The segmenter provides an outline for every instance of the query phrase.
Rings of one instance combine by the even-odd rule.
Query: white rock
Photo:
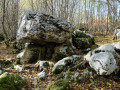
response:
[[[120,42],[119,42],[115,44],[114,43],[114,47],[117,49],[120,49]]]
[[[25,50],[24,50],[16,56],[16,58],[21,59],[23,56],[25,52]]]
[[[115,29],[114,34],[113,40],[120,38],[120,29]]]
[[[92,75],[92,72],[90,72],[87,70],[82,73],[87,76],[89,75]]]
[[[87,35],[91,37],[92,38],[94,38],[94,36],[88,33],[84,33]]]
[[[94,36],[88,33],[86,33],[78,29],[73,32],[75,34],[79,32],[83,33],[91,37],[92,38],[94,38]]]
[[[90,51],[91,49],[92,48],[87,48],[86,51]]]
[[[119,58],[120,58],[120,54],[119,56],[118,54],[115,50],[113,46],[110,44],[106,44],[104,45],[103,45],[92,51],[88,52],[88,54],[84,56],[84,60],[90,61],[91,60],[91,56],[93,56],[95,54],[102,52],[110,52],[115,56]]]
[[[38,72],[37,77],[40,79],[44,79],[46,75],[45,71],[43,71],[39,73]]]
[[[44,14],[41,13],[28,10],[24,12],[21,16],[18,23],[18,27],[16,39],[21,42],[29,42],[33,43],[42,44],[42,43],[44,44],[50,42],[59,43],[63,43],[72,37],[71,36],[71,35],[74,30],[74,25],[70,23],[53,16],[52,15]],[[43,18],[44,17],[46,18]]]
[[[31,43],[25,43],[25,47],[26,47]]]
[[[15,70],[22,71],[23,69],[24,68],[18,65],[16,65],[14,66]]]
[[[34,65],[40,65],[38,66],[43,67],[43,65],[44,61],[39,61]]]
[[[69,61],[74,62],[80,58],[81,58],[81,55],[71,55],[73,56],[63,58],[63,59],[58,61],[54,66],[52,70],[52,73],[56,68],[57,66],[61,65],[65,65],[66,64],[65,61],[67,60],[71,60]]]
[[[110,44],[114,47],[114,45],[117,43],[114,43]]]
[[[72,56],[73,60],[77,60],[77,59],[81,58],[81,55],[72,55],[71,58]]]
[[[77,78],[80,80],[84,78],[82,77]]]
[[[1,71],[0,69],[0,76],[3,72],[2,69]]]
[[[68,57],[64,58],[56,63],[53,68],[52,71],[53,72],[56,68],[57,66],[61,65],[65,65],[65,60],[72,60],[72,58],[71,57]]]
[[[88,61],[92,60],[91,59],[92,54],[91,56],[92,51],[89,51],[87,55],[84,56],[84,60]]]
[[[115,57],[120,58],[120,55],[116,52],[114,47],[110,44],[106,44],[102,46],[101,46],[95,50],[93,51],[99,50],[107,52],[111,52],[114,56]],[[94,54],[93,52],[92,54]]]
[[[110,44],[106,44],[104,45],[103,45],[96,49],[97,50],[99,50],[107,52],[115,52],[114,47]]]
[[[44,63],[48,63],[50,67],[53,65],[53,62],[47,61],[39,61],[34,65],[37,66],[38,66],[42,68],[44,67]]]
[[[108,52],[102,52],[95,54],[92,56],[90,61],[89,62],[90,66],[98,73],[96,74],[103,75],[109,75],[117,69],[118,67],[116,63],[116,61],[112,53]]]
[[[77,77],[79,76],[79,72],[76,72],[73,76],[72,74],[72,79],[75,79],[73,80],[77,81]]]
[[[64,73],[63,75],[66,80],[68,76],[68,74]]]

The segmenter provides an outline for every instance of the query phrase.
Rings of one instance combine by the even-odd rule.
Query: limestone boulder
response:
[[[93,35],[86,33],[83,32],[79,30],[75,30],[72,35],[72,40],[73,46],[74,46],[78,49],[86,49],[95,44]]]
[[[74,53],[75,52],[73,46],[69,43],[68,45],[67,43],[61,44],[49,43],[44,45],[34,44],[29,44],[21,53],[17,55],[17,58],[20,59],[20,63],[22,64],[25,63],[23,64],[28,63],[35,63],[39,60],[44,60],[57,61],[61,59]]]
[[[110,52],[116,57],[114,58],[118,58],[116,59],[120,58],[120,55],[118,54],[113,46],[114,45],[108,44],[104,44],[106,45],[103,45],[99,47],[98,48],[93,50],[89,52],[88,53],[88,54],[84,56],[84,59],[88,61],[90,61],[92,56],[92,55],[102,52]]]
[[[73,67],[73,65],[74,65],[76,61],[81,59],[81,55],[71,55],[73,56],[66,57],[61,60],[58,61],[54,66],[52,70],[52,71],[54,74],[58,74],[62,72],[62,71],[66,71],[64,70],[71,68],[69,67]]]
[[[17,32],[17,36],[16,37],[18,42],[23,43],[27,43],[27,45],[25,45],[25,48],[22,53],[17,56],[17,57],[21,59],[22,60],[20,60],[22,64],[25,63],[33,63],[38,61],[36,60],[52,60],[57,61],[65,57],[73,54],[74,53],[75,53],[72,43],[72,33],[74,30],[74,25],[66,21],[60,19],[51,15],[43,14],[37,12],[26,10],[21,16],[19,20],[18,26],[19,28]]]
[[[114,45],[108,44],[104,44],[106,45],[103,45],[94,50],[89,52],[88,54],[84,56],[84,59],[89,62],[89,64],[91,67],[92,68],[96,71],[98,75],[109,75],[114,72],[116,73],[119,69],[120,55],[118,54],[113,46]]]
[[[74,29],[74,25],[70,23],[55,17],[51,15],[44,14],[32,11],[27,10],[27,11],[24,12],[21,16],[19,20],[19,28],[17,32],[17,37],[16,37],[18,41],[23,43],[30,42],[40,44],[42,45],[47,43],[50,42],[57,43],[61,43],[65,42],[71,38],[72,33]]]
[[[92,68],[96,71],[98,75],[109,75],[115,71],[115,69],[116,71],[118,67],[115,59],[112,53],[108,52],[102,52],[95,54],[92,56],[90,61],[89,62],[89,63],[91,67]]]
[[[119,42],[115,44],[114,45],[115,49],[120,50],[120,42]]]
[[[23,51],[22,53],[17,56],[19,57],[20,55],[21,59],[20,61],[23,65],[23,63],[34,63],[38,61],[36,60],[51,60],[52,58],[52,56],[54,52],[54,46],[55,48],[54,44],[43,45],[33,44],[29,44]]]
[[[63,59],[65,57],[72,55],[76,52],[74,46],[73,47],[72,43],[68,42],[61,44],[55,47],[54,49],[53,60],[56,61]]]

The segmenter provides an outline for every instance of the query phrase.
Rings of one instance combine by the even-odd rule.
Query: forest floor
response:
[[[68,90],[86,90],[84,89],[91,90],[113,90],[111,89],[119,90],[120,88],[120,74],[114,75],[115,74],[108,76],[101,76],[95,75],[90,78],[85,78],[87,79],[82,82],[71,81],[70,85],[70,89]],[[54,75],[51,73],[50,72],[44,80],[37,80],[33,78],[36,77],[37,73],[38,73],[35,69],[34,64],[27,64],[25,65],[21,65],[23,66],[30,67],[26,70],[24,70],[20,72],[14,69],[8,70],[10,69],[6,69],[7,72],[11,72],[15,74],[19,74],[20,76],[25,77],[25,79],[27,82],[24,88],[22,89],[25,90],[45,90],[45,89],[49,83],[57,80],[58,75]],[[111,40],[113,39],[113,32],[107,33],[107,34],[96,32],[93,33],[89,32],[90,33],[94,35],[96,44],[101,45],[111,43],[115,43],[119,41],[120,40],[114,40],[116,41]],[[12,43],[11,46],[8,48],[6,48],[3,42],[1,45],[0,43],[0,60],[9,59],[9,58],[16,59],[16,55],[18,54],[13,54],[12,51],[13,53]],[[75,70],[77,71],[81,73],[83,72],[79,70]],[[11,66],[6,66],[6,68],[10,67]],[[51,71],[51,69],[47,69],[50,71]],[[87,69],[86,67],[85,69]]]
[[[113,33],[112,31],[107,33],[103,32],[87,32],[93,35],[95,39],[95,43],[98,45],[109,44],[114,43],[118,43],[116,42],[120,41],[120,39],[116,40],[113,40],[114,31]]]

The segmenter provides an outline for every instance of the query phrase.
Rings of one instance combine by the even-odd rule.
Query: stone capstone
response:
[[[61,43],[65,42],[71,38],[72,33],[74,29],[74,25],[73,25],[70,23],[55,17],[50,15],[44,14],[39,13],[27,10],[27,11],[24,12],[21,16],[19,20],[19,28],[17,32],[17,37],[16,37],[19,42],[24,42],[22,43],[30,42],[40,44],[45,44],[49,42],[60,43]]]

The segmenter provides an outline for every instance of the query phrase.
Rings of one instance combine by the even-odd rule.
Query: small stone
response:
[[[16,65],[14,66],[15,70],[22,71],[23,69],[24,68],[18,65]]]
[[[43,71],[37,74],[37,78],[42,79],[43,79],[47,76],[46,75],[45,71]]]

